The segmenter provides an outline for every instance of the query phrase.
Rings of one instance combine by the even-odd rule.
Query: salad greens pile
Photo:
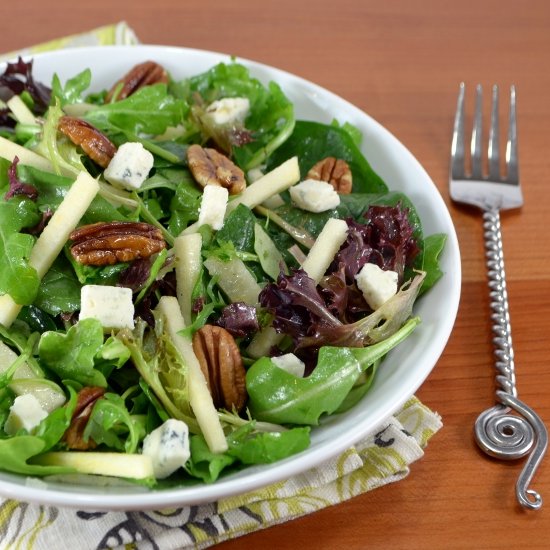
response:
[[[220,63],[200,75],[140,87],[125,98],[105,101],[107,90],[91,93],[92,75],[88,68],[63,83],[56,74],[48,85],[34,81],[31,61],[17,60],[0,75],[0,415],[0,469],[21,474],[43,476],[88,472],[78,460],[82,452],[128,466],[102,470],[106,475],[125,476],[147,486],[158,487],[215,481],[221,474],[250,465],[276,461],[308,448],[311,427],[355,405],[368,391],[383,357],[412,332],[420,320],[413,316],[413,303],[442,276],[438,261],[446,235],[424,235],[417,211],[405,195],[388,189],[361,152],[361,135],[354,126],[336,121],[329,125],[296,119],[292,104],[275,81],[264,85],[238,62]],[[315,213],[296,206],[283,187],[259,205],[230,195],[222,228],[198,223],[204,193],[189,167],[187,152],[192,143],[218,150],[244,172],[249,190],[258,173],[265,175],[296,158],[302,181],[313,165],[329,156],[346,161],[353,176],[353,193],[340,195],[338,207]],[[166,247],[149,257],[103,265],[86,265],[73,258],[68,240],[46,261],[36,250],[38,241],[82,174],[99,184],[75,225],[117,222],[145,222],[160,231]],[[246,372],[246,405],[241,411],[217,405],[207,422],[201,416],[204,398],[193,395],[197,382],[192,344],[194,334],[206,325],[223,327],[236,343]],[[102,167],[59,130],[60,118],[68,115],[87,122],[117,146],[140,142],[154,157],[153,167],[138,189],[122,189],[105,180]],[[130,457],[141,456],[144,439],[170,418],[184,422],[189,430],[190,458],[165,479],[156,479],[148,468],[142,475],[130,465]],[[131,288],[135,327],[106,331],[98,318],[79,318],[82,288],[88,284]],[[373,311],[355,281],[367,262],[397,274],[399,292]],[[302,266],[330,219],[345,220],[348,232],[317,281]],[[250,107],[245,117],[225,124],[208,115],[209,105],[225,98],[247,98]],[[39,420],[31,427],[14,424],[16,398],[30,395],[40,403]],[[273,357],[291,353],[305,365],[302,378],[280,367]],[[198,255],[182,257],[177,248],[179,237],[192,234],[199,237]],[[163,313],[162,302],[175,297],[181,299],[183,325]],[[209,426],[222,430],[222,446],[213,445]],[[188,286],[186,306],[179,289]],[[38,269],[33,254],[44,264]]]

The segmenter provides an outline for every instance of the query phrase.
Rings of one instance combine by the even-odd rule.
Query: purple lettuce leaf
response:
[[[391,335],[412,315],[412,307],[425,274],[417,274],[408,282],[403,281],[406,268],[412,268],[414,260],[419,250],[409,218],[407,209],[398,206],[371,206],[365,214],[365,224],[351,219],[346,220],[349,228],[348,236],[318,286],[302,269],[295,270],[288,276],[281,273],[276,283],[267,284],[260,295],[260,304],[273,315],[272,325],[277,331],[291,336],[295,352],[310,362],[311,358],[321,346],[330,345],[361,347],[377,342]],[[367,262],[374,263],[383,269],[397,271],[400,289],[396,295],[373,313],[356,284],[355,277]]]
[[[224,328],[235,337],[242,338],[259,330],[259,324],[256,312],[256,308],[243,302],[234,302],[224,307],[219,318],[215,323]]]
[[[25,62],[20,56],[16,62],[8,63],[4,72],[0,77],[0,99],[6,101],[15,95],[19,95],[26,91],[32,98],[34,103],[32,111],[38,115],[44,114],[49,105],[51,96],[51,89],[41,83],[34,80],[33,73],[33,60]],[[11,127],[15,127],[15,122],[9,114],[10,110],[6,108],[0,111],[0,126]]]
[[[8,170],[8,174],[9,188],[4,197],[7,200],[17,195],[23,195],[34,201],[38,198],[38,191],[34,186],[20,181],[17,175],[17,165],[19,161],[19,157],[15,156]]]

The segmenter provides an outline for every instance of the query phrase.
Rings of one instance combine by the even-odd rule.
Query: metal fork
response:
[[[460,87],[455,118],[451,152],[450,195],[453,200],[480,208],[483,214],[486,261],[489,287],[497,386],[496,395],[497,404],[481,413],[475,422],[475,436],[480,448],[493,457],[505,459],[516,459],[530,455],[516,483],[516,496],[521,505],[530,509],[539,509],[542,505],[542,498],[539,493],[529,488],[530,482],[546,451],[548,443],[548,432],[540,417],[517,397],[515,370],[500,224],[500,210],[518,208],[523,204],[518,167],[515,87],[511,86],[508,137],[506,147],[506,176],[501,176],[499,148],[499,94],[497,85],[492,88],[491,124],[489,133],[487,158],[488,170],[484,175],[482,156],[482,86],[476,86],[476,99],[471,144],[471,167],[468,174],[465,167],[465,110],[464,106],[465,86],[463,82]]]

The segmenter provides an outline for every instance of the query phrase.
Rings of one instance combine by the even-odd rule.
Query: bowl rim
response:
[[[80,486],[75,492],[74,487],[53,486],[20,475],[0,472],[0,495],[29,502],[99,510],[142,510],[205,503],[255,490],[317,466],[353,445],[402,406],[414,393],[434,368],[446,345],[455,322],[460,298],[461,278],[460,254],[456,232],[449,212],[439,191],[424,168],[406,147],[387,129],[366,113],[343,98],[297,75],[257,61],[220,52],[175,46],[153,45],[133,45],[129,46],[90,46],[24,55],[24,59],[33,59],[36,71],[44,60],[54,63],[59,58],[81,57],[86,60],[98,56],[134,57],[143,60],[145,56],[155,56],[160,60],[165,56],[191,56],[203,59],[207,68],[206,60],[226,61],[232,59],[248,67],[255,76],[256,72],[297,84],[297,88],[309,93],[309,100],[335,103],[364,122],[386,147],[394,147],[403,163],[414,169],[426,188],[423,194],[428,196],[438,218],[437,222],[445,228],[447,239],[443,256],[447,268],[444,275],[446,316],[439,319],[439,325],[435,329],[438,337],[430,343],[430,355],[414,380],[402,387],[378,408],[377,422],[359,420],[359,428],[342,432],[333,440],[310,452],[306,451],[265,467],[248,467],[245,475],[224,477],[210,485],[187,486],[155,491],[108,494]],[[368,158],[376,172],[375,164]],[[6,63],[0,63],[1,69]]]

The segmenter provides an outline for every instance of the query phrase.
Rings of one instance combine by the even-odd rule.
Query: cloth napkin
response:
[[[99,512],[81,511],[0,499],[0,549],[55,550],[71,549],[162,550],[203,548],[312,513],[389,483],[403,479],[409,473],[411,464],[422,457],[428,441],[442,426],[441,418],[424,405],[415,397],[411,397],[394,415],[387,419],[368,436],[346,451],[317,467],[291,478],[252,492],[207,504],[155,511],[140,512],[128,511]],[[125,21],[83,33],[55,40],[17,52],[0,55],[1,60],[58,48],[114,44],[137,44],[139,39]]]

